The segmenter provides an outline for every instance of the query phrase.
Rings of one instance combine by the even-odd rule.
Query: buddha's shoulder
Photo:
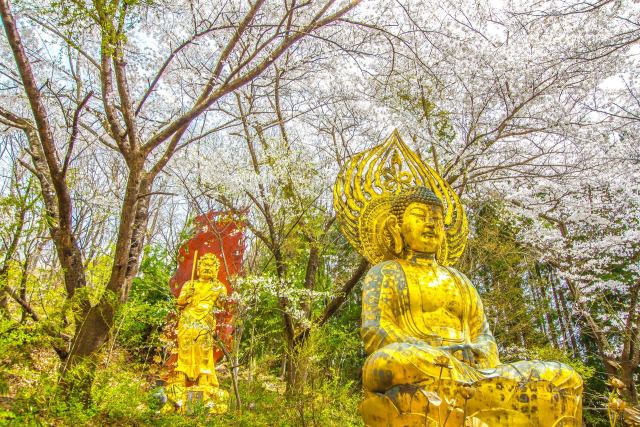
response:
[[[375,277],[382,276],[389,276],[404,275],[407,269],[411,270],[411,265],[401,260],[386,260],[388,261],[383,261],[373,266],[366,275]],[[468,283],[469,280],[464,273],[453,267],[449,266],[443,266],[438,264],[436,270],[438,275],[449,276],[455,277],[457,279]]]
[[[449,275],[455,278],[458,283],[463,286],[470,290],[474,295],[478,294],[477,290],[473,284],[466,275],[457,269],[451,266],[441,267],[441,268],[447,271]]]
[[[376,278],[386,276],[390,276],[401,275],[403,272],[402,267],[398,261],[394,260],[386,260],[388,261],[383,261],[371,267],[367,274],[367,277],[372,278]]]
[[[447,273],[452,275],[466,278],[466,276],[460,271],[454,267],[450,266],[443,266],[439,265],[439,270],[447,272]]]
[[[447,275],[454,278],[458,281],[463,282],[466,284],[470,284],[470,282],[466,275],[459,270],[451,266],[445,266],[439,265],[438,270],[439,274]]]

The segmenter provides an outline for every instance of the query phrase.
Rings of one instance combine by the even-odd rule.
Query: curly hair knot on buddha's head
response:
[[[431,189],[424,186],[416,186],[404,191],[397,196],[393,198],[391,212],[397,219],[401,225],[403,214],[407,207],[412,203],[423,203],[427,205],[440,207],[444,212],[444,206],[442,202]]]

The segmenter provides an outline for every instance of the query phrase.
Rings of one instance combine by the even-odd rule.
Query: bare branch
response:
[[[94,93],[93,91],[90,91],[81,101],[78,105],[74,113],[71,134],[68,143],[67,151],[64,160],[62,170],[62,175],[66,176],[67,169],[70,161],[71,154],[73,150],[74,145],[77,138],[79,121],[80,114],[83,107],[87,104]]]

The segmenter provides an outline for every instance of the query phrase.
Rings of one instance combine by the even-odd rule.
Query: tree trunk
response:
[[[133,280],[137,276],[139,269],[141,260],[141,256],[144,248],[149,214],[151,183],[147,176],[142,181],[140,189],[140,195],[138,201],[137,211],[134,220],[132,236],[125,280],[120,293],[120,303],[126,302],[130,293]]]
[[[134,228],[134,224],[139,204],[139,198],[142,179],[143,159],[139,158],[129,162],[130,171],[120,218],[119,230],[111,275],[105,290],[98,303],[94,306],[89,308],[81,322],[77,325],[75,334],[68,358],[62,368],[63,382],[75,391],[84,402],[90,402],[90,390],[95,371],[97,353],[108,340],[110,331],[113,323],[121,292],[126,280]]]
[[[629,361],[623,361],[621,364],[620,375],[622,380],[626,387],[624,391],[624,396],[628,402],[634,405],[634,406],[638,404],[638,397],[636,385],[634,379],[634,374],[638,366]]]
[[[559,291],[558,294],[561,309],[562,309],[561,315],[563,316],[572,349],[573,357],[577,358],[580,348],[576,336],[575,330],[573,326],[573,322],[570,314],[568,309],[568,305],[565,297],[563,292]]]
[[[366,259],[361,258],[358,266],[354,271],[350,278],[345,282],[335,296],[325,307],[324,312],[311,322],[311,326],[304,329],[294,337],[294,339],[288,342],[288,349],[286,369],[287,393],[292,396],[302,393],[307,380],[309,361],[304,348],[307,343],[312,327],[320,327],[326,323],[339,309],[356,285],[368,270],[369,264]]]
[[[106,343],[115,313],[116,301],[114,297],[108,298],[104,295],[97,304],[90,308],[82,320],[81,324],[77,326],[73,341],[66,362],[62,365],[61,382],[67,394],[72,393],[87,405],[91,400],[91,388],[95,374],[97,351]]]
[[[312,311],[312,298],[311,293],[314,291],[316,282],[316,276],[320,262],[319,250],[318,245],[313,242],[312,241],[306,269],[306,273],[304,285],[305,288],[309,293],[303,297],[300,305],[305,314],[306,319],[310,320]]]
[[[20,297],[23,301],[27,301],[27,284],[28,278],[29,260],[29,256],[27,253],[25,260],[22,265],[20,282],[18,290]],[[25,307],[21,307],[21,316],[20,323],[24,323],[27,319],[30,316]]]
[[[550,314],[551,308],[549,303],[549,299],[546,294],[542,287],[535,286],[539,295],[539,304],[543,305],[542,309],[543,311],[542,326],[543,324],[543,332],[546,334],[550,334],[552,341],[552,343],[555,348],[559,348],[561,347],[557,332],[554,325]],[[533,292],[534,295],[537,292]]]
[[[634,374],[638,367],[640,360],[640,351],[637,347],[638,330],[637,323],[638,316],[637,311],[640,293],[640,281],[636,281],[630,290],[629,297],[629,308],[624,331],[624,341],[623,350],[621,356],[621,379],[624,383],[626,387],[625,394],[628,401],[635,405],[639,404],[636,386],[634,379]]]
[[[550,283],[552,291],[552,294],[558,318],[558,322],[563,336],[564,345],[565,349],[571,349],[575,355],[575,351],[571,345],[571,340],[569,332],[565,324],[565,319],[563,311],[560,302],[557,289],[555,283],[555,278],[552,276],[550,279]]]
[[[288,351],[286,377],[286,392],[287,396],[294,398],[303,394],[307,379],[309,361],[304,349],[307,339],[294,343]]]
[[[541,307],[542,311],[541,322],[543,332],[545,336],[551,336],[552,340],[552,345],[556,348],[560,348],[561,344],[556,330],[551,317],[551,310],[550,299],[547,294],[547,290],[543,285],[547,278],[543,275],[542,266],[536,262],[534,268],[535,273],[538,280],[534,280],[531,290],[535,302],[537,307]]]
[[[55,144],[54,135],[50,126],[46,107],[16,24],[7,0],[0,0],[0,12],[8,42],[11,48],[20,77],[31,108],[35,125],[30,121],[18,117],[15,121],[26,134],[32,153],[34,169],[39,180],[47,213],[52,218],[49,222],[49,230],[55,245],[58,257],[62,267],[68,299],[74,296],[75,290],[85,286],[86,282],[82,260],[82,254],[73,233],[72,222],[73,207],[66,179],[66,166],[60,164]],[[87,307],[81,304],[82,309]]]

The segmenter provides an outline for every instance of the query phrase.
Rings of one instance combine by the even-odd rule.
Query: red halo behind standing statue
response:
[[[169,282],[170,290],[176,298],[180,294],[183,284],[187,281],[192,279],[194,256],[197,252],[198,259],[207,254],[212,253],[219,259],[220,263],[218,278],[225,286],[230,297],[233,293],[230,277],[242,274],[242,261],[245,249],[244,242],[245,223],[242,219],[242,213],[227,211],[211,211],[195,218],[195,235],[179,248],[178,255],[178,267],[176,272]],[[233,330],[232,321],[233,310],[233,303],[231,299],[226,303],[223,311],[216,313],[216,332],[223,343],[228,349],[232,346]],[[176,358],[173,354],[164,366],[172,370]],[[214,355],[217,362],[224,354],[220,348],[216,348]]]

